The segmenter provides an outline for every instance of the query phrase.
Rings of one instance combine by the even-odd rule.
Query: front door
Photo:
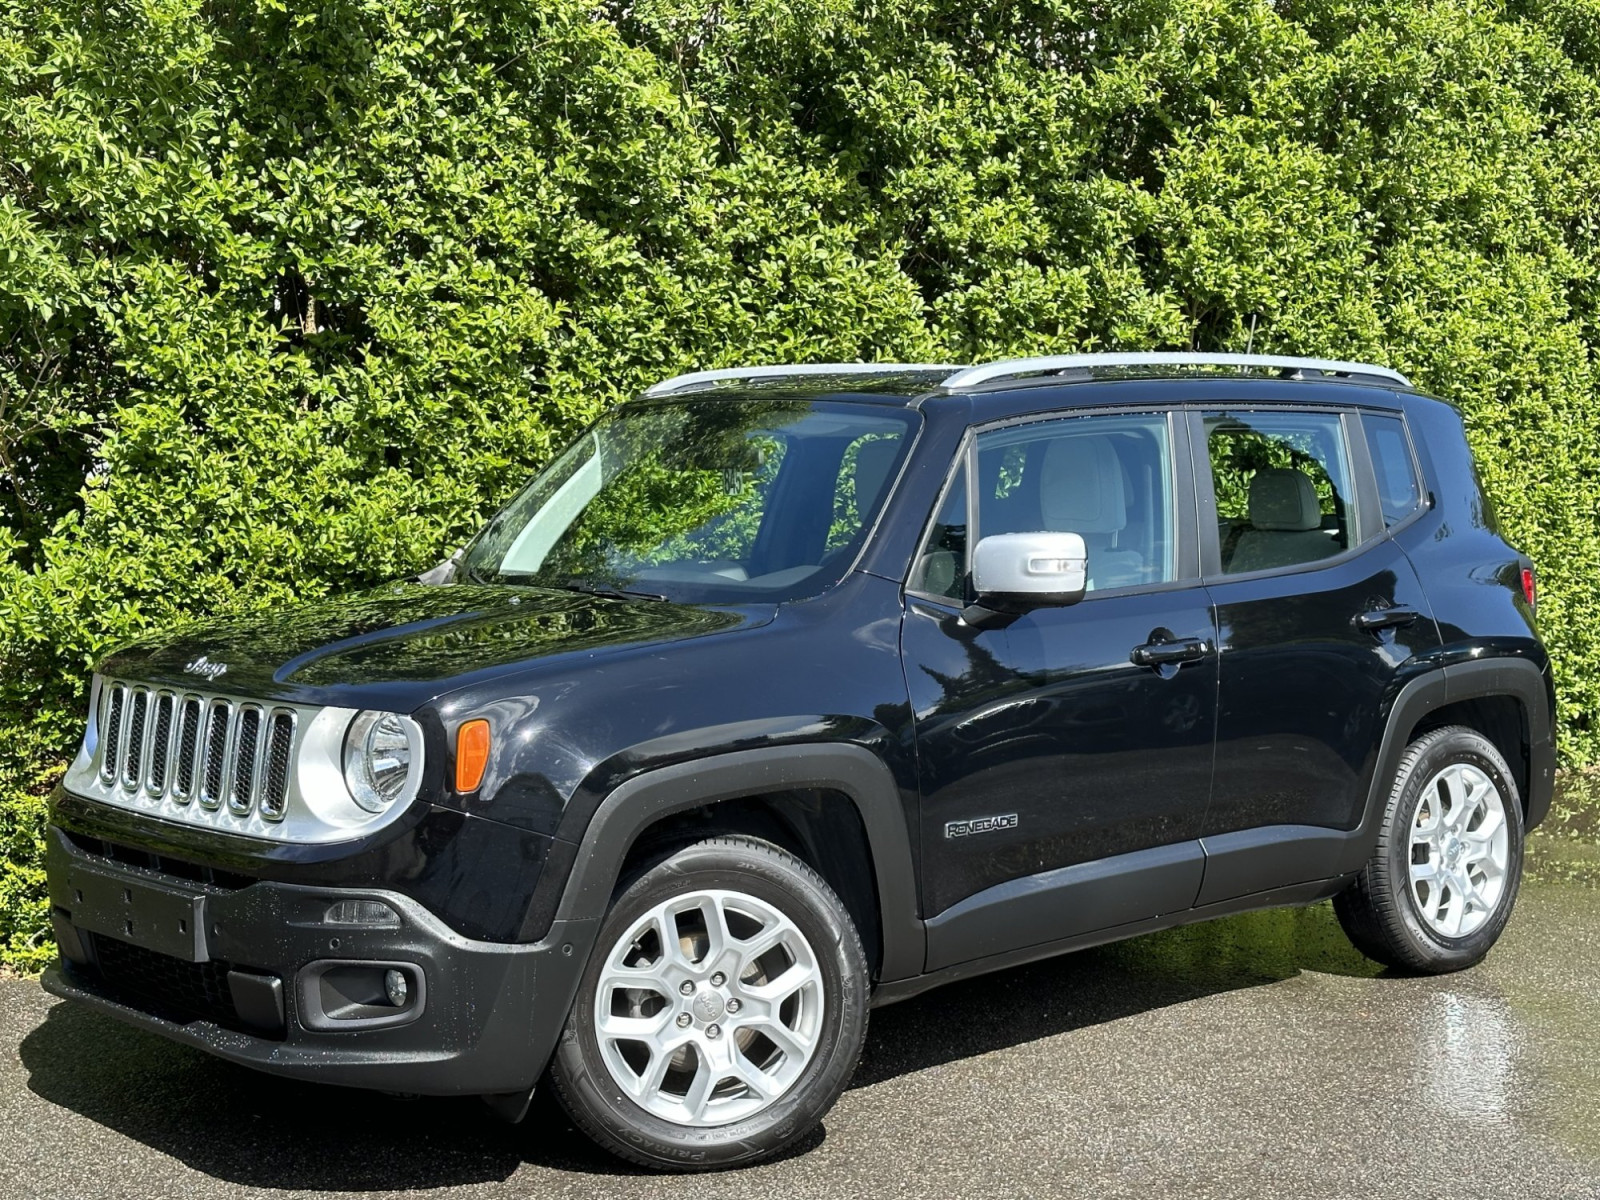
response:
[[[938,914],[970,913],[996,900],[978,939],[964,942],[972,957],[1127,920],[1125,907],[1075,912],[1064,891],[1059,923],[1042,894],[1072,879],[1060,869],[1184,842],[1189,849],[1168,858],[1164,884],[1135,902],[1152,906],[1142,917],[1189,906],[1199,882],[1198,835],[1210,792],[1216,688],[1215,632],[1207,596],[1199,581],[1188,463],[1188,436],[1183,420],[1159,413],[1110,413],[1040,419],[983,431],[975,438],[943,500],[908,586],[902,648],[916,728],[922,804],[922,893],[930,924],[930,967],[939,966]],[[961,620],[971,540],[989,534],[1045,530],[1080,533],[1088,546],[1089,591],[1076,605],[1036,609],[1005,624],[976,627]],[[1011,918],[1030,906],[1051,928],[1023,928]]]

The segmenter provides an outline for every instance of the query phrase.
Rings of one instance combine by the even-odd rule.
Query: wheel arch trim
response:
[[[1392,705],[1376,755],[1361,823],[1346,845],[1342,870],[1356,872],[1366,862],[1377,836],[1389,790],[1411,732],[1432,711],[1464,700],[1508,696],[1518,701],[1524,715],[1529,749],[1529,796],[1523,797],[1529,829],[1538,823],[1549,808],[1555,761],[1551,720],[1544,672],[1533,661],[1519,656],[1503,655],[1449,663],[1407,682]]]
[[[882,760],[867,748],[845,744],[818,744],[722,753],[712,757],[658,768],[631,778],[613,789],[597,807],[582,836],[583,853],[577,854],[554,917],[558,923],[597,919],[604,916],[630,849],[645,829],[666,816],[723,801],[779,790],[818,788],[843,793],[855,806],[867,838],[876,885],[882,941],[881,981],[899,980],[921,973],[927,936],[918,912],[916,877],[911,842],[898,786]]]

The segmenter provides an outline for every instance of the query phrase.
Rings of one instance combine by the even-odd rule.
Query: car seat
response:
[[[1088,573],[1091,587],[1099,589],[1137,584],[1148,580],[1144,555],[1118,546],[1118,538],[1129,522],[1122,466],[1111,439],[1103,436],[1071,436],[1050,441],[1041,462],[1039,500],[1044,530],[1077,533],[1083,536],[1088,552]]]
[[[1232,574],[1281,567],[1326,558],[1338,551],[1337,530],[1323,530],[1321,509],[1311,477],[1296,468],[1265,468],[1257,471],[1250,480],[1248,497],[1249,525],[1234,528],[1224,546],[1224,568]]]

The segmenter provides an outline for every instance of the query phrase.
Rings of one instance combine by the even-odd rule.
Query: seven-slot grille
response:
[[[257,812],[266,820],[279,821],[286,815],[296,717],[294,711],[216,697],[204,697],[120,682],[107,684],[103,708],[101,779],[105,784],[183,805],[193,801],[212,812],[226,804],[229,813],[242,818]]]

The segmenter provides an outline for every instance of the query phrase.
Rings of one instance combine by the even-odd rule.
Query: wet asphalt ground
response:
[[[222,1198],[310,1194],[457,1197],[928,1196],[1535,1198],[1600,1198],[1600,889],[1551,883],[1526,885],[1506,938],[1484,966],[1450,978],[1384,977],[1347,946],[1328,908],[1255,914],[1162,934],[960,984],[875,1013],[861,1071],[822,1129],[786,1160],[726,1176],[641,1175],[591,1148],[551,1103],[540,1103],[521,1128],[501,1126],[474,1101],[406,1100],[269,1079],[51,1000],[30,980],[0,980],[0,1197]]]

